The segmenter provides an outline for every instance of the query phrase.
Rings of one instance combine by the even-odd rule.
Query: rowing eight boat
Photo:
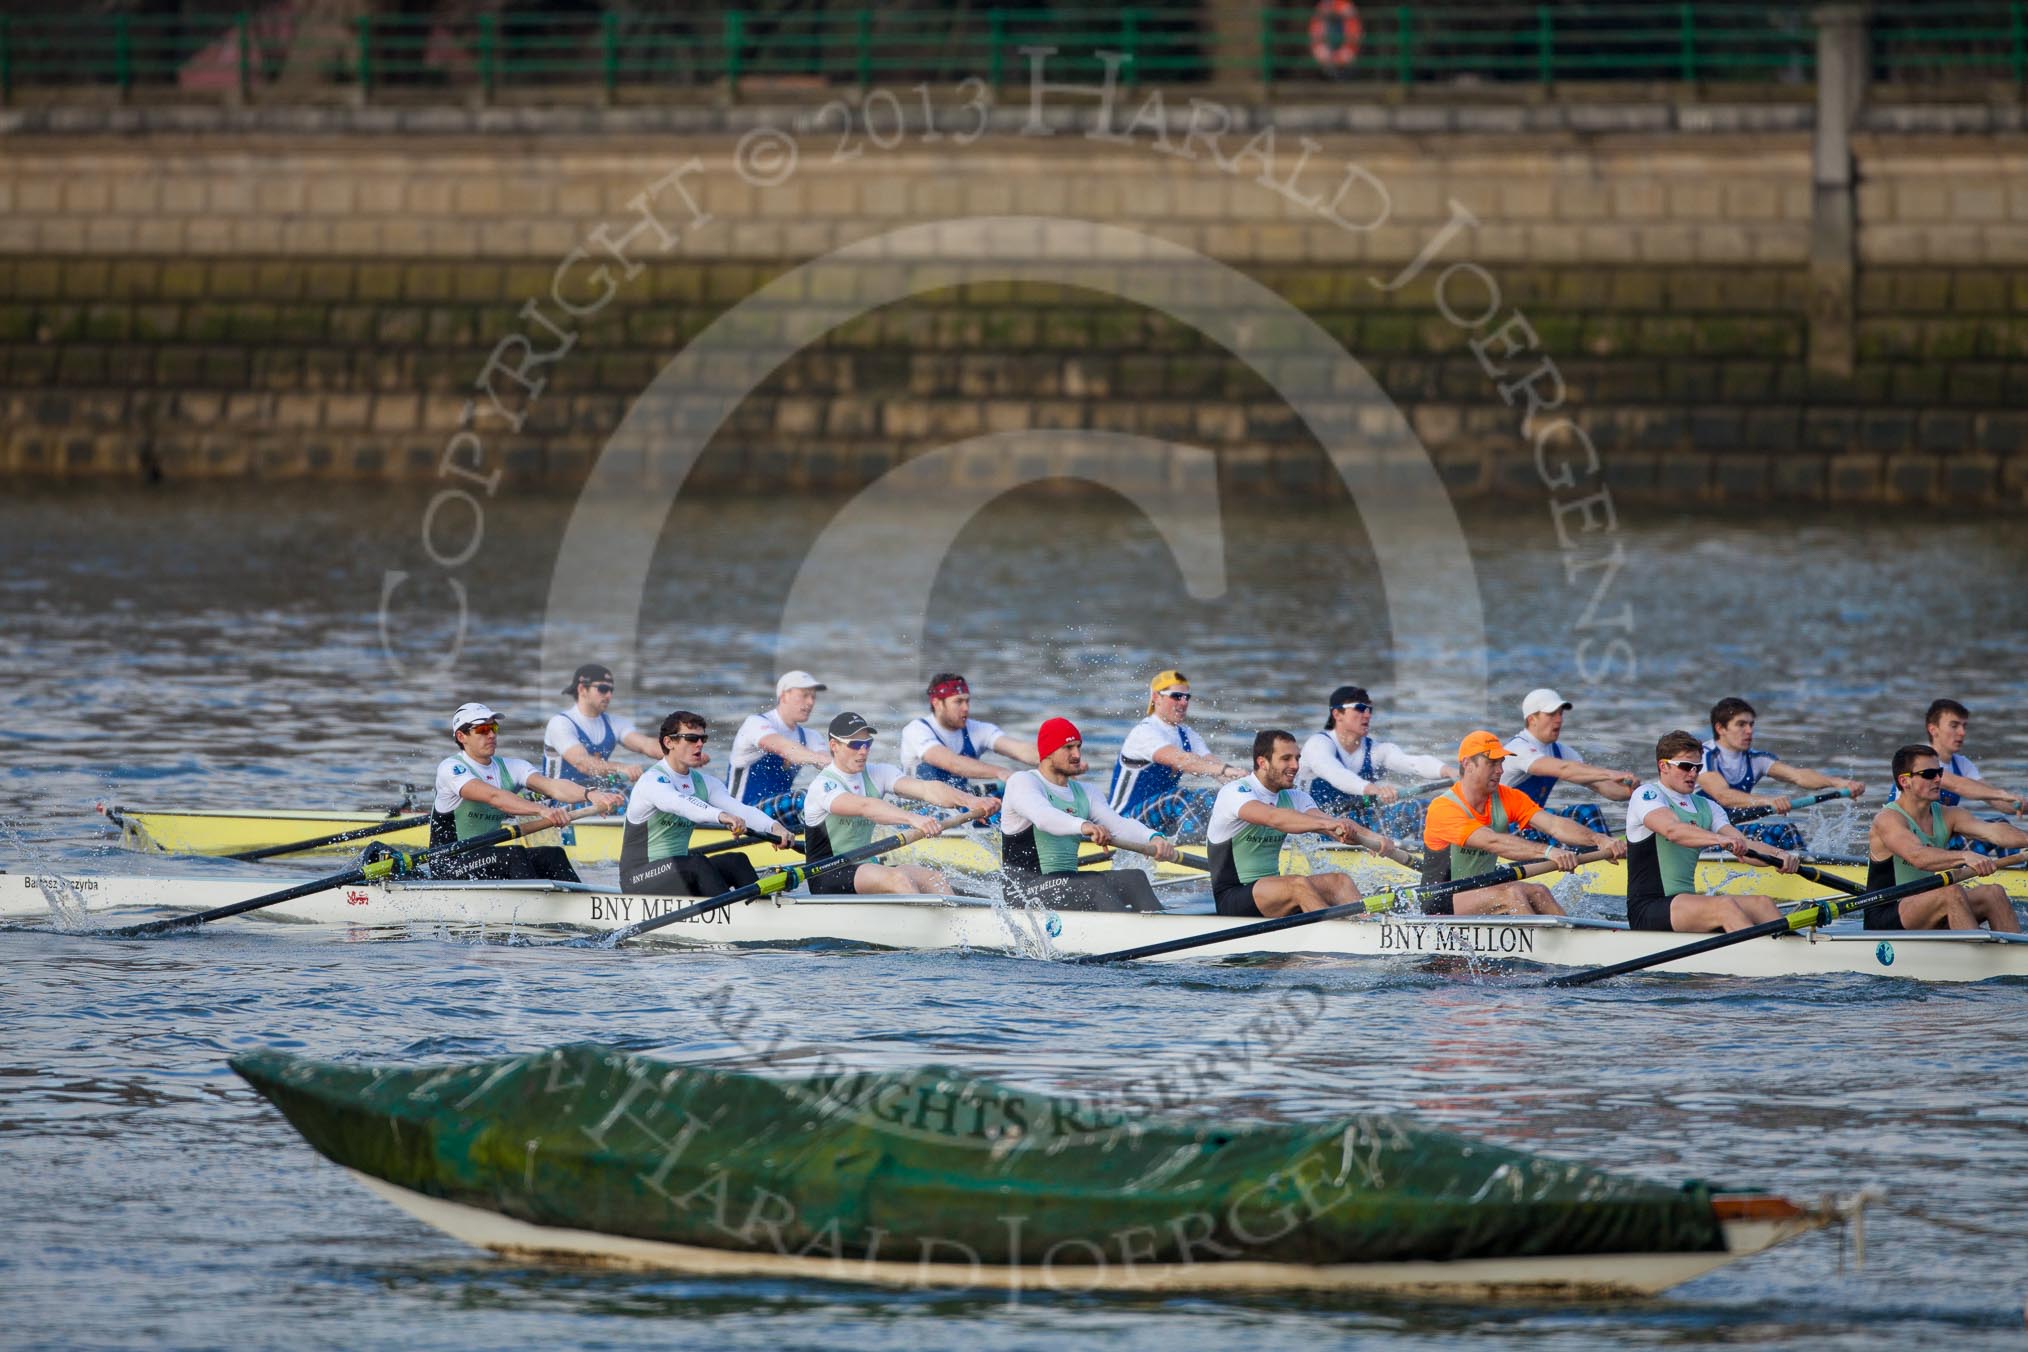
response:
[[[1094,954],[1219,931],[1236,923],[1218,915],[1030,911],[970,898],[787,898],[726,908],[657,930],[645,939],[682,945],[850,943],[900,950],[978,950],[1048,957]],[[1578,917],[1387,917],[1322,922],[1174,956],[1225,959],[1249,955],[1297,953],[1339,956],[1504,961],[1586,969],[1660,952],[1682,945],[1684,935],[1631,930],[1622,923]],[[355,885],[295,899],[249,917],[369,927],[434,926],[496,930],[563,926],[593,932],[607,931],[673,910],[689,899],[622,895],[596,886],[527,882],[391,882]],[[1748,977],[1866,974],[1936,982],[1966,982],[2028,975],[2028,938],[1982,931],[1869,931],[1838,926],[1801,935],[1755,940],[1672,964],[1664,971]],[[199,911],[273,888],[272,874],[246,882],[113,876],[68,878],[0,873],[0,918],[48,917],[58,907],[98,913],[147,909]]]
[[[123,847],[148,852],[227,855],[318,838],[371,825],[385,819],[369,813],[306,811],[202,811],[168,812],[112,807],[106,814],[121,826]],[[1746,866],[1724,853],[1700,859],[1696,876],[1699,889],[1707,893],[1760,893],[1784,902],[1814,898],[1825,890],[1799,877]],[[955,830],[898,852],[893,859],[983,875],[999,871],[998,832],[990,830]],[[1293,837],[1283,859],[1286,873],[1310,873],[1313,857],[1356,872],[1363,888],[1390,888],[1419,881],[1409,870],[1360,851],[1333,845],[1299,844]],[[623,826],[618,818],[589,818],[560,833],[566,854],[579,866],[618,862]],[[1598,896],[1623,897],[1628,886],[1625,862],[1600,862],[1583,866],[1574,876],[1583,892]],[[767,844],[746,849],[757,868],[799,862],[800,858]],[[2016,898],[2028,900],[2028,871],[2006,870],[1992,878]],[[416,827],[375,838],[405,847],[421,848],[427,844],[426,828]],[[1864,865],[1821,863],[1823,870],[1857,883],[1865,883]],[[724,841],[723,831],[698,830],[691,838],[694,849]],[[1177,865],[1158,865],[1155,872],[1164,877],[1192,875],[1196,872]],[[358,853],[360,841],[333,848],[332,853]]]

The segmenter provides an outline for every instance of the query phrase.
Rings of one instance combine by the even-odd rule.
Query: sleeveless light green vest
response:
[[[1451,880],[1456,881],[1480,875],[1502,866],[1507,862],[1496,855],[1484,851],[1469,849],[1461,845],[1453,845],[1450,850]],[[1509,818],[1497,783],[1491,791],[1489,829],[1503,834],[1509,832]],[[1474,815],[1454,788],[1443,794],[1469,816]]]
[[[1085,837],[1081,833],[1058,835],[1046,832],[1038,825],[1032,828],[1040,870],[1044,874],[1075,872],[1078,868],[1078,856]],[[1067,802],[1058,798],[1053,786],[1039,775],[1046,798],[1057,808],[1087,821],[1092,817],[1089,798],[1082,785],[1073,780],[1068,786],[1071,799]]]
[[[1697,892],[1695,874],[1700,850],[1680,845],[1657,833],[1653,837],[1663,889],[1663,896],[1668,898]],[[1705,830],[1711,830],[1711,800],[1696,795],[1692,800],[1693,808],[1688,813],[1665,798],[1665,803],[1676,817]]]
[[[1919,839],[1932,848],[1945,848],[1951,835],[1945,823],[1945,809],[1940,802],[1931,804],[1932,818],[1932,830],[1925,832],[1898,801],[1888,805],[1903,816]],[[1897,855],[1892,857],[1896,884],[1934,876],[1929,871],[1917,869]]]
[[[462,841],[500,829],[509,819],[508,814],[492,805],[461,797],[453,814],[457,839]],[[504,758],[497,758],[501,781],[500,788],[510,794],[517,793],[518,789]],[[460,752],[457,758],[467,766],[479,782],[484,782],[477,765]]]
[[[1261,878],[1278,876],[1280,857],[1287,833],[1267,826],[1250,823],[1243,826],[1229,842],[1234,868],[1241,884],[1249,884]],[[1290,791],[1283,790],[1277,793],[1274,806],[1280,809],[1294,810]]]

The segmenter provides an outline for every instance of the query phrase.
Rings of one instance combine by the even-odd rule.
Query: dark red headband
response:
[[[967,682],[961,677],[937,682],[929,688],[928,695],[931,701],[943,700],[959,693],[969,693]]]

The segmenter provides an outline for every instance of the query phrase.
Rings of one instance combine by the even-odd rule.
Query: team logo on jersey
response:
[[[466,771],[463,766],[454,766],[453,771],[454,775],[461,775],[467,772]]]

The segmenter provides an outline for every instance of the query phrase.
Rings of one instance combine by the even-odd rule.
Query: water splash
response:
[[[50,909],[56,928],[65,933],[95,933],[101,928],[90,915],[88,905],[78,888],[70,880],[52,871],[38,870],[27,875],[27,879],[41,892]],[[31,869],[35,868],[29,845],[12,822],[0,818],[0,838],[4,838],[12,853]]]

